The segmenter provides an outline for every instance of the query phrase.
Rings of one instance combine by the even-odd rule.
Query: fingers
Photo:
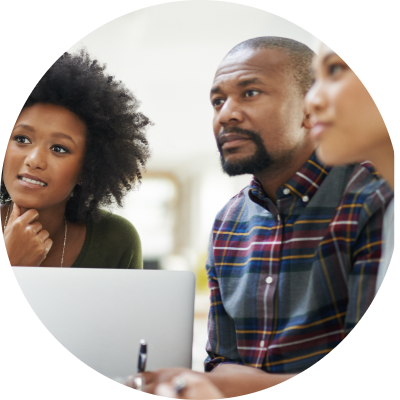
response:
[[[201,374],[190,372],[185,372],[175,377],[168,383],[160,383],[155,389],[154,393],[161,396],[173,398],[190,399],[219,399],[224,398],[223,393],[207,378],[207,374]]]
[[[42,224],[40,222],[36,221],[29,225],[28,226],[29,229],[35,234],[37,234],[42,231]]]
[[[154,390],[156,385],[156,380],[157,374],[154,372],[147,371],[149,372],[144,372],[136,375],[134,376],[130,376],[127,381],[125,385],[130,387],[134,389],[136,389],[147,392],[148,393],[153,393]],[[138,387],[138,383],[137,378],[139,377],[141,378],[140,387]]]
[[[29,210],[25,212],[22,216],[19,217],[19,221],[21,221],[21,223],[28,224],[29,224],[33,221],[39,216],[38,212],[34,209],[29,209]],[[14,205],[16,206],[15,203]],[[19,208],[18,205],[17,207]]]
[[[143,374],[138,374],[134,376],[133,375],[129,376],[128,375],[128,379],[125,383],[125,386],[127,386],[131,388],[132,389],[142,390],[143,387],[145,383],[145,381],[142,375]],[[138,388],[138,378],[141,378],[141,382],[140,382],[142,387]]]
[[[44,230],[39,230],[39,233],[37,235],[40,240],[44,243],[49,236],[49,235],[48,231]]]
[[[149,371],[145,371],[147,372],[143,372],[140,374],[139,375],[143,377],[143,378],[147,385],[158,379],[158,374],[157,372]]]
[[[34,209],[30,209],[26,211],[22,216],[21,214],[21,210],[19,206],[17,204],[13,203],[12,207],[12,211],[10,215],[10,217],[7,223],[7,227],[11,227],[14,223],[18,223],[22,225],[28,225],[32,222],[39,216],[38,212]]]
[[[167,383],[161,383],[156,387],[155,392],[156,395],[165,397],[170,398],[177,398],[177,394],[175,390],[172,388],[171,384]]]
[[[10,203],[10,208],[12,205],[12,210],[8,220],[7,225],[11,225],[16,219],[20,217],[21,213],[20,207],[14,203],[11,205]]]
[[[182,378],[188,383],[194,384],[201,383],[202,383],[209,380],[207,378],[208,374],[206,373],[202,373],[186,372],[181,373],[181,374],[174,378],[175,379],[174,381],[175,383],[177,378]]]
[[[136,378],[132,375],[128,377],[126,382],[125,383],[126,386],[133,388],[135,388],[134,378]]]
[[[46,257],[52,246],[53,242],[50,238],[48,238],[44,241],[45,251],[44,249],[45,257]]]
[[[142,390],[148,393],[154,394],[157,385],[164,382],[168,382],[176,376],[188,370],[183,368],[168,368],[166,369],[160,369],[156,371],[148,371],[135,375],[142,377]],[[133,388],[136,388],[134,380],[135,377],[130,377],[127,382],[126,385]]]
[[[21,215],[21,208],[16,204],[12,203],[12,209],[11,216],[4,231],[4,238],[7,251],[11,265],[16,266],[39,266],[47,256],[52,247],[53,243],[49,236],[49,232],[45,230],[40,222],[35,220],[39,215],[37,210],[33,209],[29,209]]]

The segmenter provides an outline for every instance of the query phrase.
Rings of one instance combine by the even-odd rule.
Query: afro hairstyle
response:
[[[140,103],[133,94],[124,84],[105,72],[106,65],[102,65],[90,57],[86,50],[82,50],[75,54],[64,53],[50,68],[40,80],[24,104],[23,109],[38,103],[51,104],[64,107],[78,116],[86,124],[86,150],[79,183],[75,186],[66,206],[65,216],[71,222],[85,222],[89,220],[97,221],[100,217],[99,208],[116,202],[121,207],[124,194],[140,183],[145,165],[150,155],[148,142],[145,134],[147,125],[151,125],[150,120],[138,110]],[[2,179],[0,199],[3,204],[11,200]]]

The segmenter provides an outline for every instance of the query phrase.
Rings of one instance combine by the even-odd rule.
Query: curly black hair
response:
[[[47,103],[64,107],[78,116],[86,125],[86,151],[80,181],[75,187],[67,203],[65,215],[70,222],[82,222],[99,219],[99,208],[103,205],[109,205],[115,202],[121,207],[122,197],[131,189],[140,183],[145,165],[150,155],[148,142],[145,135],[146,128],[151,122],[145,115],[137,111],[140,103],[124,84],[105,72],[106,64],[102,65],[90,57],[86,50],[82,50],[76,54],[64,53],[44,75],[34,89],[25,103],[23,109],[38,103]],[[10,197],[2,179],[0,199],[2,203],[9,201]]]

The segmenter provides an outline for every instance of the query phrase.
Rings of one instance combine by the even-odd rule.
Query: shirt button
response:
[[[260,347],[264,347],[265,342],[264,341],[263,339],[260,343]]]
[[[303,196],[302,199],[303,202],[308,202],[309,201],[309,197],[307,196]]]
[[[284,195],[288,195],[290,192],[290,190],[288,188],[284,188],[286,189],[283,189],[283,193]]]
[[[273,278],[270,276],[269,275],[266,279],[266,283],[269,284],[271,284],[273,282]]]

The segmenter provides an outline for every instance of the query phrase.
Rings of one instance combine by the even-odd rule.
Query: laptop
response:
[[[64,347],[86,364],[102,374],[124,384],[129,375],[136,374],[137,370],[140,340],[144,339],[147,343],[147,370],[171,367],[182,367],[191,368],[192,358],[195,277],[193,273],[186,271],[132,270],[69,268],[24,267],[13,267],[16,278],[31,307],[45,326]]]

